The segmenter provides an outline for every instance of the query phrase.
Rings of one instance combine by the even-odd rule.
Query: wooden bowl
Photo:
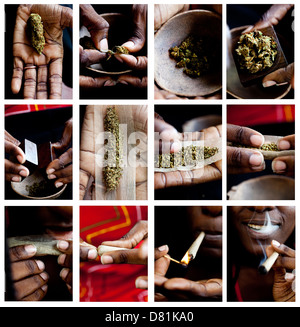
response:
[[[234,59],[233,53],[235,46],[236,35],[240,35],[249,25],[235,28],[230,31],[231,40],[227,41],[230,43],[229,47],[230,49],[228,54],[227,81],[227,93],[233,97],[239,99],[279,99],[284,97],[291,90],[291,85],[287,84],[288,85],[277,86],[265,88],[262,86],[261,79],[265,74],[260,76],[260,78],[256,79],[256,83],[249,85],[246,88],[242,83],[240,77],[239,72]]]
[[[155,57],[154,75],[156,83],[162,88],[174,94],[187,97],[204,96],[211,94],[221,89],[222,85],[222,71],[221,67],[222,59],[222,21],[221,17],[214,13],[206,10],[190,10],[175,16],[166,22],[158,31],[155,36],[155,47],[154,51]],[[170,58],[169,53],[169,48],[179,45],[186,38],[191,35],[202,37],[206,37],[214,39],[220,47],[220,62],[216,63],[220,68],[207,73],[202,76],[196,78],[192,78],[186,75],[182,69],[175,67],[176,63],[174,59]]]
[[[37,200],[54,199],[58,198],[63,192],[67,186],[66,184],[59,188],[54,187],[54,183],[52,180],[48,180],[43,176],[45,175],[41,174],[39,170],[36,170],[35,172],[24,179],[20,182],[11,182],[11,186],[14,191],[19,195],[24,198]],[[35,183],[40,183],[44,181],[46,181],[50,185],[48,195],[46,191],[42,196],[32,196],[29,194],[28,187],[32,186]]]
[[[244,69],[244,70],[240,68],[240,65],[238,60],[238,56],[235,50],[236,49],[242,32],[240,29],[236,29],[232,30],[231,34],[232,46],[232,52],[235,63],[241,83],[245,87],[261,82],[264,77],[272,72],[276,70],[287,66],[288,64],[284,54],[281,47],[279,40],[275,31],[273,27],[269,26],[270,27],[263,28],[259,30],[263,33],[263,35],[269,36],[273,38],[277,44],[277,49],[278,53],[277,54],[274,62],[272,66],[263,70],[253,74]]]
[[[275,175],[260,176],[262,177],[253,178],[243,182],[238,185],[233,187],[228,193],[229,200],[295,200],[295,183],[294,179],[288,177]]]

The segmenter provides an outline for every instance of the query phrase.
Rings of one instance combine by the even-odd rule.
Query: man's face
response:
[[[278,207],[270,206],[236,206],[232,207],[229,207],[229,216],[243,246],[249,253],[263,256],[265,247],[271,244],[272,240],[275,240],[284,244],[293,231],[295,226],[295,207],[291,206],[282,206]]]

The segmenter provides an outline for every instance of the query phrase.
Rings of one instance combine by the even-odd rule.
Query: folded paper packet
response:
[[[178,166],[170,168],[154,167],[154,171],[157,172],[168,172],[181,170],[179,171],[185,171],[203,168],[204,167],[218,161],[222,159],[222,138],[220,137],[218,138],[213,139],[198,141],[188,141],[190,142],[183,141],[182,143],[182,147],[185,148],[191,145],[198,147],[213,147],[218,148],[218,151],[212,156],[206,159],[201,160],[197,161],[195,160],[194,164],[186,166]]]
[[[58,256],[63,253],[57,249],[57,244],[58,240],[54,239],[48,235],[29,235],[25,236],[21,236],[9,237],[7,241],[8,243],[8,247],[11,248],[17,246],[19,246],[29,244],[34,245],[37,249],[35,256],[40,256],[51,255]]]
[[[278,157],[289,156],[294,156],[295,154],[295,150],[290,150],[272,151],[268,151],[257,148],[248,147],[244,147],[247,148],[254,149],[261,152],[265,159],[267,160],[271,160]],[[264,135],[265,141],[264,145],[265,144],[275,143],[277,145],[280,139],[284,138],[281,136]],[[232,147],[236,147],[235,146],[232,142],[227,142],[227,145]]]

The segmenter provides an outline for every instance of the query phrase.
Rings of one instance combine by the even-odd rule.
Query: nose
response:
[[[222,206],[204,206],[202,207],[203,213],[207,213],[212,216],[217,216],[221,214],[222,214]]]
[[[252,211],[259,212],[270,211],[275,209],[275,206],[250,206],[252,207],[247,207]]]

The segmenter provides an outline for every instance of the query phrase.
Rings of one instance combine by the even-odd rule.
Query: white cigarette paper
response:
[[[126,250],[130,250],[127,248],[116,247],[112,246],[100,245],[98,248],[98,252],[99,256],[101,256],[106,253],[115,251]]]
[[[274,264],[277,259],[279,255],[279,253],[277,252],[273,252],[271,256],[267,259],[266,260],[263,264],[259,266],[259,272],[263,274],[267,274],[270,270]]]
[[[188,252],[191,257],[191,259],[195,259],[197,253],[203,240],[205,236],[205,232],[204,234],[203,230],[192,244],[188,250],[187,252]]]

